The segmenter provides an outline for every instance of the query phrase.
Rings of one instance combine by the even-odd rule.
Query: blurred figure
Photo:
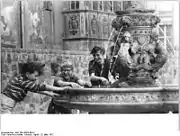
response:
[[[51,70],[52,76],[58,76],[60,73],[60,65],[58,63],[54,62],[52,63],[51,64]]]

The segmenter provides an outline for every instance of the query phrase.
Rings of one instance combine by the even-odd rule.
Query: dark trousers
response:
[[[71,109],[66,108],[62,106],[58,105],[55,104],[53,99],[52,99],[48,107],[48,109],[47,113],[50,114],[71,114]]]

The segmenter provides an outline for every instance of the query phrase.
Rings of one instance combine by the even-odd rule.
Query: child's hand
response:
[[[55,97],[59,96],[59,94],[49,91],[43,91],[39,94],[43,94],[51,97]]]
[[[59,94],[51,92],[50,95],[53,97],[58,97],[59,95]]]
[[[106,78],[102,77],[101,76],[101,80],[103,84],[104,85],[108,85],[109,83],[109,82]]]
[[[70,88],[73,88],[71,87],[68,86],[64,87],[65,94],[66,93],[68,93]]]
[[[80,84],[75,83],[71,83],[72,88],[82,88],[82,86],[78,85]]]
[[[92,86],[91,82],[85,82],[85,86],[89,87],[93,87]]]

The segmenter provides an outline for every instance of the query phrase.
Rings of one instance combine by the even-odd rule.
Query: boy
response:
[[[29,90],[30,91],[36,93],[41,93],[49,95],[55,96],[55,93],[47,92],[50,91],[61,91],[64,89],[57,87],[52,86],[44,83],[37,83],[37,77],[39,77],[42,73],[45,64],[40,63],[36,62],[28,62],[24,64],[23,63],[21,75],[18,75],[9,80],[8,84],[7,85],[3,91],[1,93],[1,113],[12,113],[13,109],[16,105],[16,103],[23,101],[23,100],[26,96]]]
[[[101,47],[96,46],[92,49],[91,53],[93,56],[93,61],[92,59],[89,63],[89,69],[88,67],[91,83],[93,87],[107,87],[109,84],[108,77],[109,73],[109,69],[110,65],[109,60],[105,58],[105,49]]]
[[[67,61],[63,63],[61,67],[61,73],[58,77],[58,79],[54,81],[54,85],[57,86],[62,86],[60,87],[69,86],[73,88],[81,88],[83,86],[91,87],[91,83],[89,82],[84,81],[79,78],[78,76],[73,73],[73,66],[71,62]]]
[[[61,74],[57,77],[55,78],[54,82],[54,86],[65,87],[70,86],[68,87],[77,88],[82,88],[84,86],[91,87],[91,83],[89,82],[84,81],[82,80],[77,76],[73,73],[73,66],[71,62],[68,61],[64,62],[61,66]],[[49,103],[48,112],[50,114],[55,114],[53,113],[59,114],[57,113],[66,114],[71,113],[71,109],[63,108],[65,107],[57,105],[54,103],[54,99],[53,98],[50,104]]]

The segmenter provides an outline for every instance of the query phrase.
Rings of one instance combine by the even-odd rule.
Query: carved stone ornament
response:
[[[71,16],[70,16],[69,20],[68,24],[69,22],[69,31],[70,35],[76,35],[79,30],[79,21],[77,15],[73,15]]]
[[[97,33],[98,29],[98,23],[95,15],[93,15],[93,16],[90,23],[91,23],[91,30],[93,35]]]
[[[103,17],[103,21],[102,19],[103,23],[103,34],[104,36],[108,36],[108,30],[109,32],[108,28],[109,30],[108,21],[106,17]]]
[[[67,93],[61,94],[56,98],[54,99],[54,103],[58,105],[64,106],[68,108],[73,108],[91,112],[94,113],[168,113],[170,109],[173,112],[177,113],[178,111],[178,99],[179,95],[178,91],[178,87],[176,87],[170,86],[172,87],[167,87],[163,88],[161,87],[133,88],[93,88],[89,89],[85,88],[79,89],[74,89],[70,90],[68,94]]]
[[[133,85],[136,86],[158,86],[156,78],[158,78],[156,73],[158,72],[160,68],[164,65],[167,60],[167,52],[165,47],[158,38],[158,32],[156,26],[160,21],[160,18],[153,14],[153,10],[136,9],[132,9],[128,11],[122,11],[124,12],[118,11],[116,12],[117,16],[112,22],[112,27],[117,31],[114,36],[114,40],[116,48],[113,52],[111,58],[116,58],[112,61],[111,71],[113,75],[117,75],[114,73],[119,73],[119,80],[111,86],[116,87],[123,87]],[[125,82],[127,84],[124,86],[122,85],[121,82]]]

